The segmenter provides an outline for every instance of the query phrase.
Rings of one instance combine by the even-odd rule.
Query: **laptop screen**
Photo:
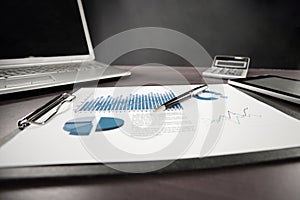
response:
[[[15,0],[4,0],[0,2],[0,19],[1,23],[0,40],[0,59],[11,59],[35,57],[49,57],[77,55],[88,55],[89,51],[77,0]]]

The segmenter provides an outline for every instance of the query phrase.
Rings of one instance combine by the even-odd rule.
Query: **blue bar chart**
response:
[[[171,91],[167,91],[163,93],[154,93],[152,92],[144,94],[131,94],[127,96],[120,95],[115,97],[110,95],[104,96],[100,96],[94,99],[86,101],[80,108],[79,111],[130,111],[147,110],[151,110],[155,109],[164,103],[170,100],[175,97],[174,93]],[[181,104],[177,104],[169,109],[182,109]]]

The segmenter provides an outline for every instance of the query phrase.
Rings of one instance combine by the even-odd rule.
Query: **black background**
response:
[[[126,30],[141,27],[162,27],[172,29],[184,33],[199,42],[208,52],[213,57],[217,54],[251,56],[251,68],[269,68],[300,69],[300,0],[294,0],[195,0],[83,0],[84,5],[89,27],[91,33],[93,45],[96,46],[107,38]],[[149,49],[131,52],[117,59],[114,64],[136,65],[148,63],[159,63],[169,65],[189,65],[184,59],[169,52]]]

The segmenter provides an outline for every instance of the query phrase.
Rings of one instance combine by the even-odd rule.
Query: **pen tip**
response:
[[[158,112],[163,111],[166,109],[165,105],[163,105],[161,106],[157,108],[156,108],[154,112]]]

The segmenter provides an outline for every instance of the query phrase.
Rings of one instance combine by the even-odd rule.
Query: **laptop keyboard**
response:
[[[23,76],[38,74],[60,73],[89,70],[95,68],[94,66],[86,64],[84,65],[81,63],[70,63],[66,64],[63,64],[47,65],[33,66],[16,68],[2,69],[0,69],[0,78],[20,77]]]

